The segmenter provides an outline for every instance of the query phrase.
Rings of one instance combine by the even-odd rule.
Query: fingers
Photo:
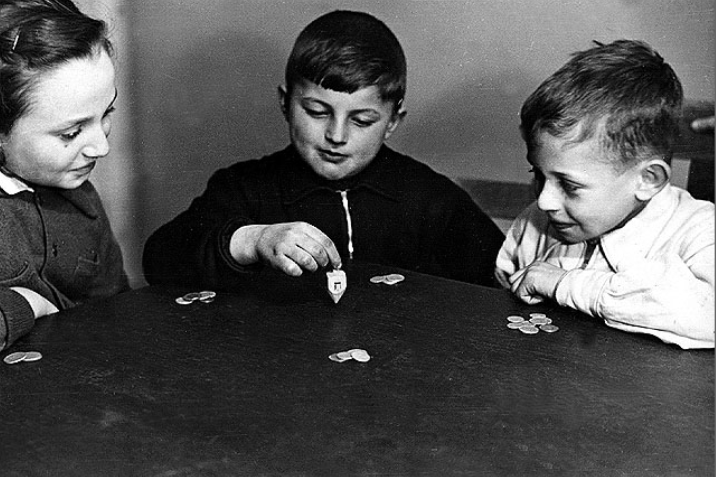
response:
[[[536,293],[532,286],[530,280],[526,280],[530,267],[526,267],[516,272],[509,277],[510,287],[511,292],[522,301],[530,305],[540,303],[545,300],[543,297]]]
[[[550,263],[536,261],[526,267],[512,274],[509,278],[510,287],[511,291],[523,301],[529,304],[539,303],[548,298],[554,298],[556,287],[567,272],[563,269]]]
[[[545,300],[544,299],[543,297],[538,295],[522,294],[517,294],[517,297],[522,301],[527,304],[532,305],[536,304],[541,303]]]
[[[516,287],[519,286],[519,285],[523,278],[527,270],[527,268],[523,268],[514,273],[510,276],[509,275],[508,280],[511,286],[512,291],[514,292]]]
[[[331,265],[336,268],[341,267],[341,258],[334,244],[323,232],[307,223],[298,222],[285,224],[277,224],[267,227],[257,243],[257,248],[260,256],[274,267],[291,276],[300,276],[304,270],[315,271],[319,268]]]
[[[693,120],[690,126],[692,130],[697,133],[713,133],[715,125],[715,119],[714,115],[709,117],[698,118]]]

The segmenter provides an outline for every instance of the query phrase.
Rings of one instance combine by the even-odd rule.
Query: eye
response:
[[[305,111],[309,116],[318,118],[325,117],[328,113],[327,111],[320,109],[315,109],[307,107],[303,107]]]
[[[563,191],[569,196],[573,196],[577,195],[577,192],[582,188],[581,185],[565,180],[560,181],[560,185]]]
[[[78,127],[78,128],[69,132],[60,134],[60,136],[64,141],[69,142],[75,139],[79,136],[82,131],[82,127]]]
[[[357,126],[362,127],[368,127],[373,125],[376,121],[371,119],[353,118],[353,121]]]

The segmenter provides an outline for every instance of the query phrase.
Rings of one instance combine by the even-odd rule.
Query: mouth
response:
[[[333,163],[337,163],[342,161],[349,157],[347,154],[340,153],[329,149],[322,149],[322,148],[317,150],[321,158],[325,161]]]
[[[574,226],[576,224],[566,222],[562,222],[550,220],[550,225],[555,229],[558,231],[563,231],[568,229]]]
[[[74,172],[81,174],[86,174],[90,173],[95,167],[96,165],[95,161],[84,166],[74,169]]]

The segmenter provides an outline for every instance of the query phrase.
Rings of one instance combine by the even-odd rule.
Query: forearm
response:
[[[631,264],[629,268],[611,272],[578,269],[570,271],[557,287],[555,299],[561,305],[571,307],[604,320],[607,325],[628,331],[651,334],[665,341],[675,343],[685,348],[714,346],[714,297],[713,272],[704,267],[699,270],[692,270],[677,257],[657,261],[642,259]]]
[[[8,346],[27,333],[34,326],[35,315],[34,311],[29,302],[19,293],[9,288],[1,287],[0,290],[0,350]]]
[[[148,240],[144,248],[143,264],[146,280],[151,284],[181,284],[189,286],[213,285],[229,278],[233,274],[241,271],[241,266],[231,258],[231,233],[245,224],[245,220],[240,218],[229,220],[222,224],[206,227],[197,226],[195,221],[183,214],[159,229]]]
[[[457,211],[451,218],[440,241],[437,245],[439,249],[437,255],[441,265],[448,273],[451,278],[473,283],[484,286],[496,286],[493,275],[497,254],[505,239],[504,235],[491,219],[471,202],[453,208]]]

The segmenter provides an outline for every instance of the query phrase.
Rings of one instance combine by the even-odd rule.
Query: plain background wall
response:
[[[530,180],[517,127],[518,112],[524,98],[575,51],[589,47],[592,40],[607,42],[621,38],[643,39],[656,48],[681,77],[687,98],[714,100],[713,1],[709,0],[452,0],[438,1],[394,0],[389,1],[153,0],[149,2],[79,0],[80,7],[109,21],[115,31],[120,83],[119,111],[115,117],[114,150],[95,178],[125,252],[127,268],[135,285],[141,285],[140,252],[147,235],[188,206],[192,198],[202,192],[212,171],[236,161],[260,157],[287,145],[286,125],[278,107],[276,88],[282,82],[285,63],[295,37],[306,24],[323,13],[339,8],[367,11],[384,21],[401,40],[408,60],[407,118],[389,144],[455,179],[472,178],[524,183]]]

